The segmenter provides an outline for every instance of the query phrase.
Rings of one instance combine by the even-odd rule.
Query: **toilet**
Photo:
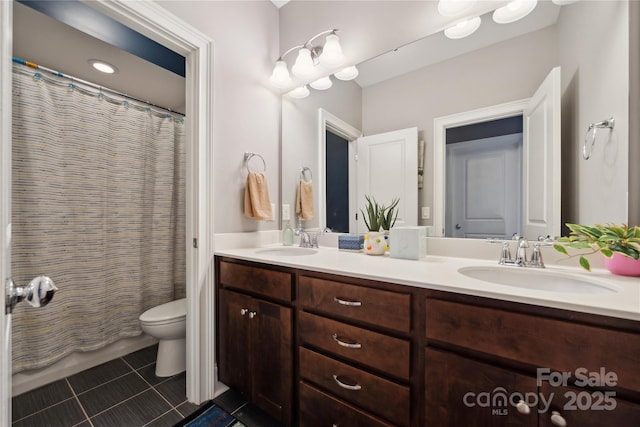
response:
[[[186,370],[186,299],[183,298],[154,307],[141,314],[139,318],[142,330],[147,334],[159,340],[155,374],[159,377],[164,377],[173,376]]]

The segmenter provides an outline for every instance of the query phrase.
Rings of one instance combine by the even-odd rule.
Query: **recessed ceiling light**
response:
[[[493,19],[496,23],[503,24],[514,22],[527,16],[536,6],[538,0],[514,0],[502,7],[495,10],[493,14]]]
[[[110,74],[114,74],[118,72],[118,69],[114,66],[104,61],[93,59],[92,59],[88,61],[92,66],[95,69],[103,73]]]
[[[479,27],[481,23],[481,17],[475,17],[470,19],[463,21],[451,27],[446,29],[444,32],[447,37],[451,39],[460,39],[468,36],[475,32]]]

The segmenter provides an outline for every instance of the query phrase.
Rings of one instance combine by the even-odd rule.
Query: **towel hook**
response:
[[[585,136],[582,153],[585,160],[588,160],[591,156],[595,142],[596,138],[597,129],[601,129],[606,128],[613,129],[615,124],[615,120],[612,116],[611,118],[595,123],[591,123],[588,127],[588,129]],[[592,131],[591,139],[588,137]],[[589,139],[591,140],[589,144]]]
[[[249,164],[250,161],[254,156],[259,158],[262,160],[263,168],[263,173],[266,172],[266,163],[264,159],[260,154],[249,152],[245,152],[244,155],[244,161],[248,172],[257,172],[250,169]]]
[[[310,168],[305,166],[300,168],[300,179],[305,181],[306,182],[312,182],[312,173]],[[307,173],[308,171],[308,176],[309,178],[307,179],[305,174]]]

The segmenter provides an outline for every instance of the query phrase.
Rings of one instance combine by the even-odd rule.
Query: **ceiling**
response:
[[[13,55],[77,78],[88,81],[174,111],[183,112],[185,107],[185,78],[82,32],[18,2],[14,2]],[[109,75],[95,71],[87,61],[91,59],[101,59],[119,68],[116,74]]]

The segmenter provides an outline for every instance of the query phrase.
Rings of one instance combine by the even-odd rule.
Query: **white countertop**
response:
[[[549,266],[543,271],[551,273],[555,272],[598,282],[606,286],[614,288],[619,292],[589,294],[583,293],[568,293],[530,289],[492,283],[468,277],[458,272],[458,268],[473,266],[506,268],[510,269],[519,268],[498,266],[496,262],[478,259],[432,256],[428,256],[420,260],[408,260],[392,258],[388,256],[372,256],[361,253],[344,252],[334,248],[320,247],[315,254],[297,256],[271,254],[260,250],[266,248],[283,248],[282,244],[256,248],[230,249],[215,250],[215,254],[251,261],[313,271],[381,281],[429,289],[446,291],[503,300],[609,316],[640,321],[640,278],[635,278],[616,276],[603,269],[597,269],[587,272],[578,267],[569,267]]]

